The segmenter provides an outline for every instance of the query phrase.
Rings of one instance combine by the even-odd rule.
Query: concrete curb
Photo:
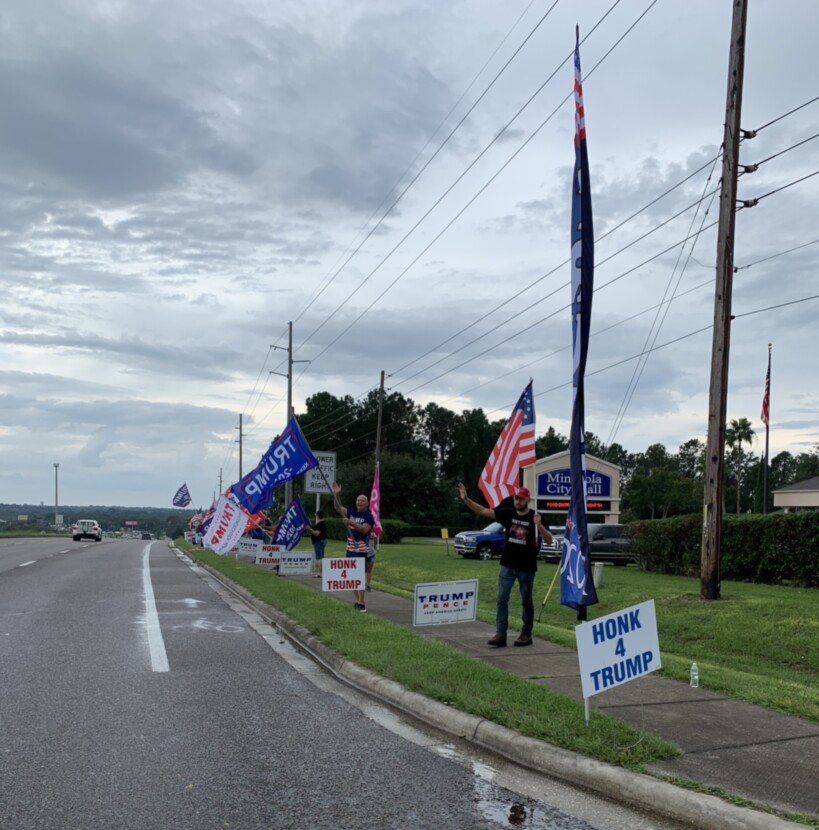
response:
[[[197,563],[234,592],[339,678],[386,703],[440,730],[489,750],[515,763],[588,789],[611,800],[631,806],[638,806],[652,813],[686,823],[699,830],[794,830],[798,825],[771,814],[736,806],[716,797],[687,790],[650,776],[607,764],[520,734],[498,724],[463,712],[404,688],[399,684],[347,660],[332,651],[306,629],[279,611],[255,597],[219,572],[202,563]]]

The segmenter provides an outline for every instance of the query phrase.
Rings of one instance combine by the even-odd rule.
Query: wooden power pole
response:
[[[725,429],[726,423],[733,271],[740,129],[747,11],[748,0],[734,0],[724,134],[716,272],[716,280],[706,456],[701,564],[701,595],[704,599],[715,600],[720,598],[720,560],[722,533]]]

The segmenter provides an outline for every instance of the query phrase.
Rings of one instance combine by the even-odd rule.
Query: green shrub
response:
[[[738,516],[723,515],[720,572],[723,579],[774,584],[791,581],[810,587],[819,587],[819,510],[788,514]],[[697,577],[700,572],[702,537],[702,517],[698,514],[665,519],[634,522],[627,526],[627,532],[636,539],[636,555],[641,568],[646,571]]]

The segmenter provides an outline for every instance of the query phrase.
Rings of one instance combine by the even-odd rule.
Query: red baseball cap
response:
[[[521,487],[516,490],[515,497],[520,498],[530,499],[531,497],[530,491],[526,487]]]

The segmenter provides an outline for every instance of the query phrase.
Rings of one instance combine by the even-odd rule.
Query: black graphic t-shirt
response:
[[[539,542],[539,537],[533,519],[536,511],[530,509],[522,515],[517,512],[514,507],[496,507],[494,511],[496,520],[506,528],[506,538],[500,564],[511,569],[536,572],[537,568],[537,553]]]

